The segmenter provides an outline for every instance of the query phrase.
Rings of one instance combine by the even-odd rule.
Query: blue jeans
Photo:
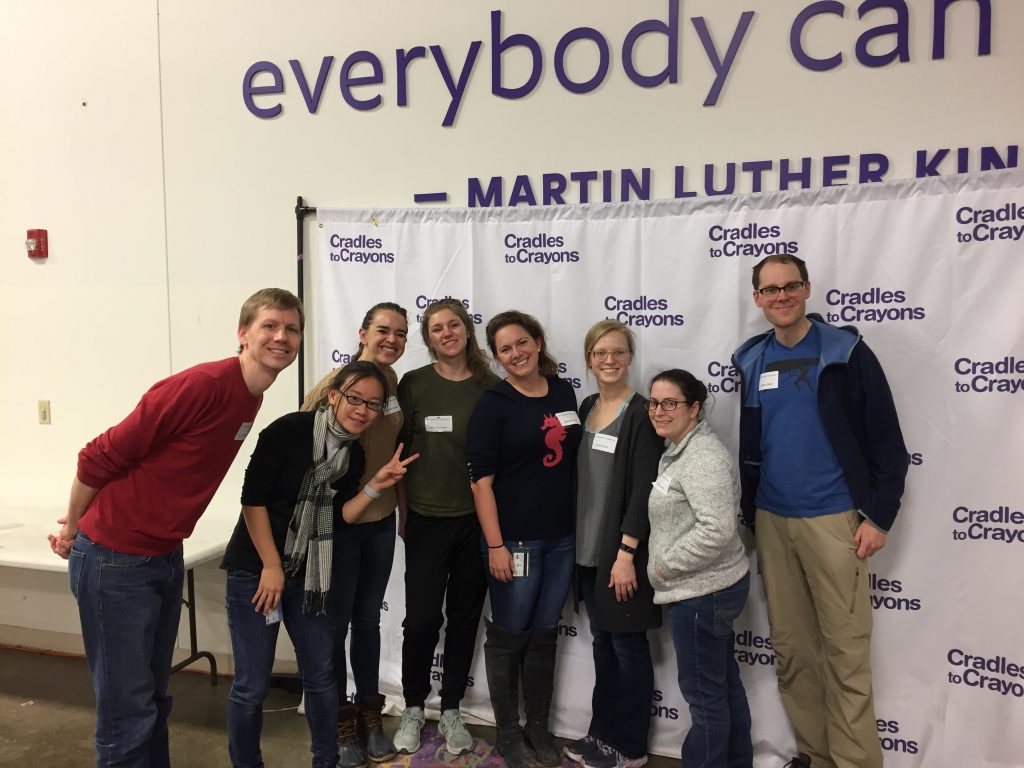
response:
[[[144,556],[124,554],[102,547],[80,531],[69,555],[69,586],[78,604],[84,642],[96,697],[96,725],[95,744],[98,767],[166,768],[170,766],[167,719],[173,702],[167,692],[172,657],[180,616],[184,567],[181,547],[166,556]]]
[[[234,680],[229,694],[227,713],[229,754],[234,768],[263,768],[260,746],[262,707],[270,685],[280,623],[267,625],[264,615],[255,610],[252,601],[258,587],[259,576],[243,571],[232,571],[227,574],[226,605],[234,659]],[[332,661],[332,630],[327,615],[310,615],[303,613],[303,578],[287,578],[280,605],[283,621],[295,651],[305,694],[305,714],[312,738],[313,768],[333,768],[337,760],[335,725],[338,700]]]
[[[734,584],[717,592],[668,605],[668,615],[677,658],[678,680],[681,692],[689,706],[692,725],[682,745],[682,759],[687,768],[752,768],[753,754],[750,732],[751,716],[734,653],[733,623],[742,611],[749,591],[749,573]]]
[[[593,639],[593,650],[595,677],[592,699],[592,716],[588,732],[630,758],[638,758],[647,755],[654,684],[654,673],[650,647],[646,631],[628,632],[610,632],[600,629],[591,618],[590,626]],[[592,617],[597,568],[579,567],[580,587],[584,601]]]
[[[552,629],[557,627],[569,588],[574,567],[575,535],[571,534],[563,538],[546,540],[505,540],[505,546],[513,553],[526,552],[529,570],[526,576],[515,577],[509,582],[498,581],[490,574],[486,541],[482,540],[483,563],[488,582],[492,619],[495,624],[509,631],[520,632],[530,629]]]
[[[334,542],[331,589],[328,595],[328,612],[334,631],[334,649],[333,658],[339,705],[347,700],[347,663],[345,643],[350,624],[352,634],[350,648],[352,671],[358,699],[379,694],[380,616],[393,562],[396,534],[396,518],[394,514],[375,522],[346,525],[335,536]]]

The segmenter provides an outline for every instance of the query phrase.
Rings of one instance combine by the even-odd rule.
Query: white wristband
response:
[[[375,490],[371,488],[367,483],[362,489],[365,494],[371,499],[378,499],[381,495],[381,491]]]

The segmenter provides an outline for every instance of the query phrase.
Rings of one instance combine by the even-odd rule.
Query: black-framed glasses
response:
[[[384,410],[385,404],[379,401],[371,400],[366,400],[355,395],[349,395],[345,390],[340,393],[348,404],[356,407],[364,405],[370,410],[378,412]]]
[[[797,293],[803,290],[810,282],[801,280],[791,282],[781,286],[767,286],[754,291],[763,297],[772,298],[777,296],[782,292],[789,294]]]
[[[677,409],[681,405],[690,405],[690,402],[683,400],[679,400],[666,398],[662,400],[648,399],[646,404],[649,412],[655,412],[660,406],[664,412],[671,412]]]

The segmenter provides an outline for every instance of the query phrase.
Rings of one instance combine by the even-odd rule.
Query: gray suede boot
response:
[[[519,682],[521,658],[529,639],[529,632],[511,632],[487,620],[486,625],[486,638],[484,646],[486,672],[496,727],[496,746],[509,768],[536,768],[537,764],[525,743],[519,718],[520,712]]]
[[[539,762],[545,766],[556,767],[562,765],[560,752],[552,740],[548,729],[550,709],[553,691],[557,638],[557,628],[548,630],[532,630],[522,661],[522,688],[525,705],[526,723],[524,730],[525,741],[534,751]]]

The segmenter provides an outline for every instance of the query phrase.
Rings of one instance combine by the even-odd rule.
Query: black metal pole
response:
[[[316,214],[316,207],[305,206],[302,196],[298,196],[295,208],[296,225],[297,263],[297,297],[303,302],[308,320],[308,310],[305,306],[304,297],[304,221],[307,215]],[[304,375],[305,371],[305,334],[300,345],[298,357],[298,404],[302,403],[305,393]]]

